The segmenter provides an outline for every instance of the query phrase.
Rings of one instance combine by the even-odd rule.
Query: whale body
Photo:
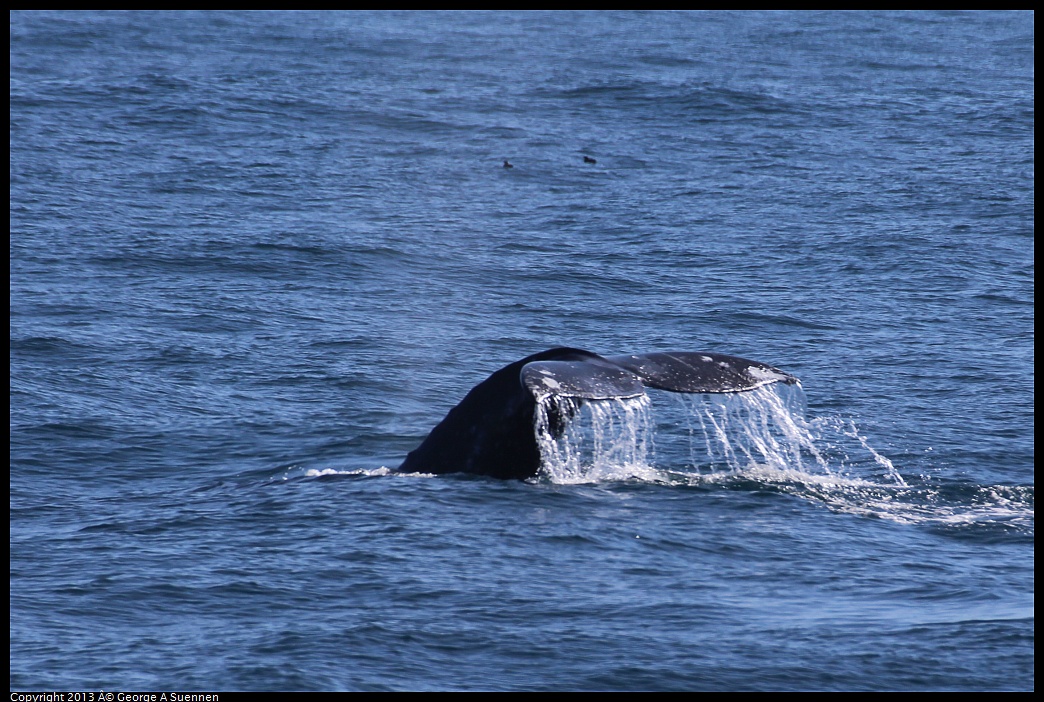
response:
[[[751,390],[772,383],[797,384],[798,378],[766,364],[734,356],[700,352],[662,352],[604,357],[581,349],[560,347],[531,355],[502,368],[474,387],[406,458],[398,470],[439,474],[461,472],[507,479],[525,479],[537,476],[542,459],[535,435],[536,405],[553,396],[573,398],[582,402],[640,397],[647,387],[681,393],[731,393]]]

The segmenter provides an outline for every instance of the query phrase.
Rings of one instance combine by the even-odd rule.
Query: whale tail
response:
[[[502,478],[527,478],[537,475],[541,459],[533,428],[536,405],[552,395],[588,400],[639,397],[647,387],[681,393],[727,393],[748,391],[772,383],[798,384],[798,378],[766,364],[729,355],[695,352],[665,352],[605,357],[581,349],[556,348],[528,357],[500,369],[470,391],[430,433],[421,445],[409,454],[398,470],[437,473],[466,472]]]

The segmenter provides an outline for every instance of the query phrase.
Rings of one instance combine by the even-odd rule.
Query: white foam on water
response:
[[[354,475],[372,477],[395,475],[399,473],[389,468],[382,466],[382,467],[371,469],[335,469],[331,468],[321,469],[307,469],[304,473],[304,477],[313,478],[334,475]]]

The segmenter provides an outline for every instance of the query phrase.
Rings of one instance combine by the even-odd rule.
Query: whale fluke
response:
[[[729,355],[697,352],[663,352],[605,357],[576,348],[556,348],[529,356],[501,369],[473,388],[414,451],[410,452],[398,470],[412,472],[444,473],[463,472],[506,478],[524,479],[537,475],[541,458],[536,439],[534,419],[537,404],[554,395],[586,401],[640,397],[649,388],[685,393],[726,393],[747,391],[772,383],[797,384],[795,377],[769,365]]]

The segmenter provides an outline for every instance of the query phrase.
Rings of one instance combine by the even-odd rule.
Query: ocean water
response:
[[[1034,686],[1034,493],[1033,388],[1034,17],[1032,13],[479,13],[11,12],[10,17],[10,685],[13,690],[1032,690]],[[395,468],[471,387],[511,361],[559,344],[611,355],[678,349],[733,354],[775,365],[802,382],[721,396],[665,394],[582,406],[565,436],[540,435],[546,464],[536,480],[396,473]]]

